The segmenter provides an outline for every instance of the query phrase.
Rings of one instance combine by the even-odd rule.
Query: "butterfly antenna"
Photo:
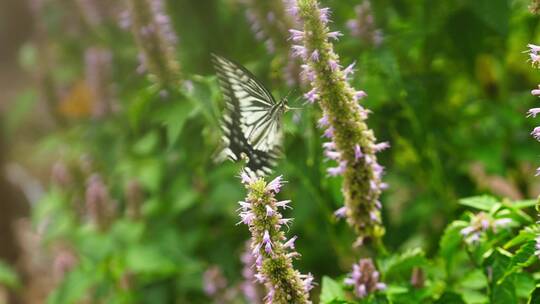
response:
[[[297,89],[291,89],[283,99],[287,101],[289,96],[293,94],[296,90]],[[287,106],[287,110],[300,110],[303,108],[299,107],[291,107]],[[295,104],[300,98],[301,97],[297,97],[294,101]],[[287,104],[290,104],[288,101]]]

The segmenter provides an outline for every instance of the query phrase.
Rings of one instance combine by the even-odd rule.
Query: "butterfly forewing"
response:
[[[222,128],[224,133],[223,140],[228,146],[223,153],[231,159],[237,162],[244,154],[248,159],[247,168],[259,175],[269,173],[280,153],[281,135],[280,121],[281,117],[281,104],[276,102],[269,91],[246,69],[240,65],[218,56],[214,55],[213,58],[221,88],[224,94],[226,104],[223,117]]]

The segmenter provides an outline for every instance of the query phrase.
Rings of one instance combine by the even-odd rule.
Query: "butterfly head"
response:
[[[292,93],[294,91],[290,91],[285,97],[281,99],[280,103],[282,106],[284,112],[287,112],[291,110],[299,110],[302,108],[292,107],[288,106],[289,102],[288,98]]]

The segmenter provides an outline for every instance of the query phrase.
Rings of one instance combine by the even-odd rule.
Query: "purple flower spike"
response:
[[[364,298],[370,294],[374,293],[380,290],[384,290],[387,286],[383,283],[379,282],[379,275],[372,260],[370,259],[361,259],[358,264],[353,264],[353,270],[350,274],[344,281],[345,285],[352,286],[355,294],[360,299]]]
[[[285,218],[280,214],[279,209],[289,208],[290,200],[277,201],[275,195],[280,191],[283,184],[283,179],[280,175],[267,184],[263,178],[251,178],[247,176],[240,176],[248,192],[246,199],[240,202],[240,215],[242,222],[248,226],[252,236],[250,245],[251,252],[247,251],[242,257],[245,267],[242,273],[246,279],[251,278],[251,282],[246,282],[241,285],[241,289],[250,303],[260,303],[254,300],[255,296],[259,295],[254,279],[265,286],[267,293],[264,299],[277,303],[294,303],[309,304],[309,288],[306,288],[306,277],[293,268],[292,260],[301,256],[295,250],[296,235],[285,242],[286,238],[283,227],[291,224],[293,218]],[[283,288],[284,284],[288,288]]]
[[[305,96],[312,100],[315,98],[315,91],[318,96],[317,102],[323,111],[323,118],[319,121],[324,137],[331,139],[332,143],[325,147],[325,155],[329,158],[339,162],[338,166],[326,169],[329,176],[343,175],[343,185],[342,190],[345,200],[347,221],[354,229],[360,241],[366,238],[380,238],[384,230],[379,216],[374,220],[364,210],[375,210],[384,185],[381,180],[382,172],[382,167],[378,166],[375,151],[385,148],[384,144],[376,144],[376,139],[366,122],[369,111],[361,107],[357,102],[368,95],[363,90],[355,90],[348,81],[356,66],[352,64],[343,69],[340,63],[339,56],[335,53],[332,42],[340,37],[341,33],[330,29],[329,9],[325,8],[320,8],[318,0],[303,0],[296,2],[298,15],[297,21],[303,28],[299,31],[304,34],[293,36],[299,40],[294,43],[303,44],[302,54],[309,54],[302,57],[304,75],[309,74],[311,89]],[[374,28],[372,38],[375,43],[380,43],[382,34]],[[355,26],[373,21],[371,16],[362,23],[358,20],[349,24]]]
[[[315,103],[318,98],[318,94],[316,88],[314,88],[307,93],[304,96],[310,104],[311,104]]]
[[[318,124],[320,128],[326,127],[329,126],[328,116],[327,115],[323,115],[318,121]]]
[[[325,130],[324,135],[324,137],[328,138],[332,138],[334,133],[333,134],[334,130],[333,127],[329,127]]]

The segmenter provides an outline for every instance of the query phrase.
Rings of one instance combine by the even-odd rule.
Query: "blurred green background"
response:
[[[16,296],[26,304],[30,293],[49,294],[52,303],[69,303],[92,290],[95,298],[106,303],[120,302],[169,303],[204,303],[208,301],[202,290],[202,273],[211,265],[218,265],[231,285],[241,281],[239,256],[249,235],[235,211],[245,192],[238,180],[239,165],[229,163],[219,164],[211,161],[220,144],[218,120],[221,100],[210,61],[211,51],[243,63],[265,82],[278,98],[292,91],[291,104],[304,107],[300,114],[288,113],[285,119],[285,156],[276,169],[289,182],[279,197],[292,200],[294,209],[286,214],[295,219],[288,234],[300,236],[296,247],[303,257],[294,264],[303,272],[312,272],[319,282],[322,275],[342,276],[360,254],[351,248],[354,235],[344,222],[336,221],[331,213],[342,205],[340,178],[327,178],[326,168],[333,165],[323,160],[321,132],[315,124],[321,113],[316,106],[303,105],[302,88],[290,88],[273,75],[281,73],[273,63],[280,54],[269,54],[261,41],[256,40],[245,17],[246,6],[233,0],[169,1],[166,7],[179,40],[177,55],[183,75],[193,83],[192,93],[161,96],[151,81],[136,72],[138,52],[130,32],[118,26],[124,3],[114,3],[98,25],[89,25],[76,1],[44,1],[38,15],[23,2],[11,1],[0,3],[1,45],[0,70],[2,150],[6,192],[23,193],[0,201],[7,227],[0,232],[19,253],[2,252],[2,258],[20,272],[21,284]],[[345,33],[335,46],[343,65],[358,62],[352,84],[370,95],[363,102],[372,112],[368,122],[380,141],[388,141],[393,147],[379,155],[390,187],[382,197],[384,222],[387,230],[384,240],[390,252],[420,246],[432,255],[445,225],[461,212],[457,199],[483,193],[515,199],[537,197],[540,185],[533,175],[538,164],[538,144],[529,134],[536,122],[525,118],[526,111],[538,102],[529,92],[540,82],[540,73],[531,68],[525,51],[527,43],[539,42],[538,19],[527,11],[528,1],[494,0],[372,0],[373,17],[384,38],[379,47],[352,36],[346,26],[347,20],[355,17],[354,7],[362,1],[320,1],[333,10],[331,28]],[[110,75],[115,111],[96,119],[87,111],[93,100],[84,86],[85,73],[84,52],[93,47],[106,48],[111,54]],[[116,215],[105,233],[92,229],[77,208],[81,207],[88,175],[99,173],[110,191]],[[73,251],[79,261],[73,271],[53,286],[32,289],[31,267],[22,258],[29,254],[49,255],[52,260],[59,243]],[[133,179],[142,187],[141,215],[136,221],[121,215],[127,206],[126,187]],[[33,219],[33,230],[39,231],[39,249],[30,253],[21,242],[20,216]],[[51,165],[61,160],[76,175],[68,188],[50,185]],[[121,287],[126,276],[132,278],[130,288]]]

